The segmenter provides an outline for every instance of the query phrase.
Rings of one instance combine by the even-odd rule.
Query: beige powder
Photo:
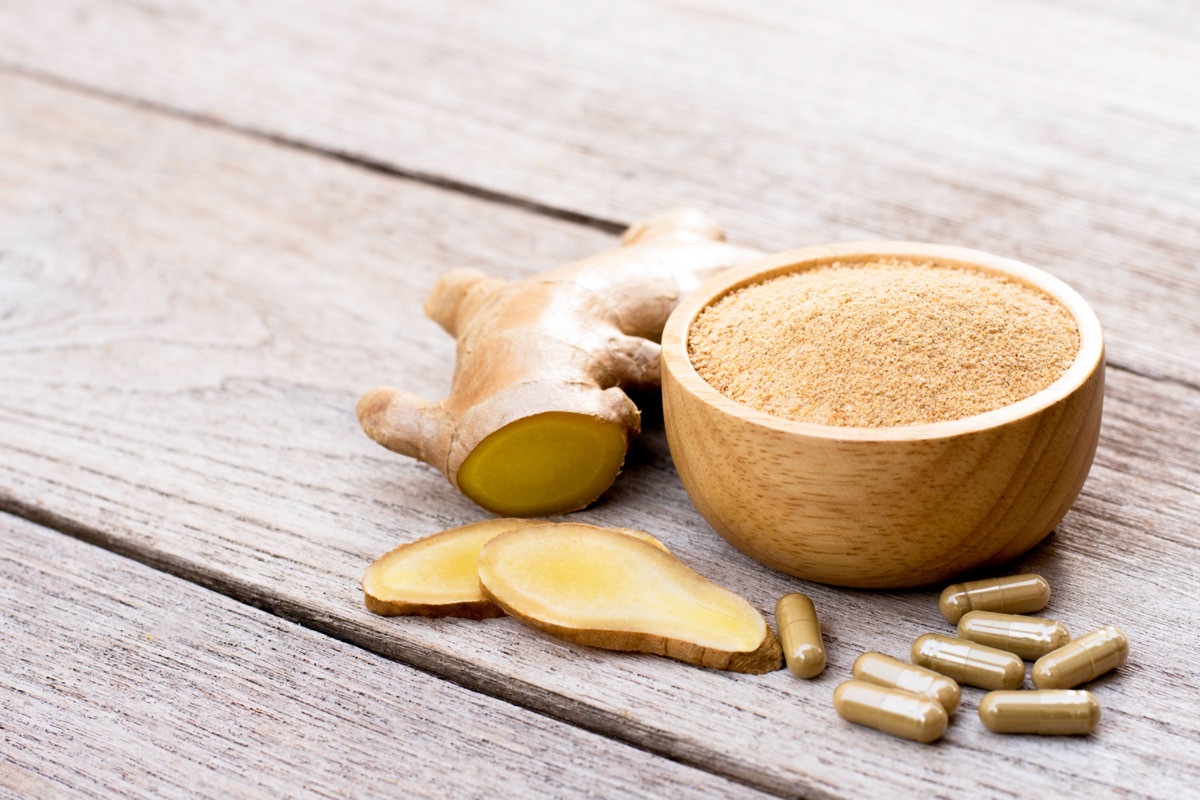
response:
[[[954,266],[884,260],[874,262],[833,264],[744,287],[703,310],[689,330],[688,354],[699,375],[727,397],[773,415],[798,421],[837,426],[873,427],[910,425],[956,419],[1000,408],[1029,396],[1051,384],[1069,368],[1079,348],[1079,331],[1070,313],[1053,298],[1017,282],[977,270]]]

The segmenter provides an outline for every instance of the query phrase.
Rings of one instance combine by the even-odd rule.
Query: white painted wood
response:
[[[1199,390],[1110,368],[1108,406],[1096,465],[1079,502],[1050,540],[1012,568],[1042,571],[1057,591],[1048,612],[1080,632],[1105,623],[1123,626],[1134,644],[1129,667],[1094,686],[1106,714],[1097,733],[1085,739],[1002,738],[985,732],[973,715],[980,693],[970,690],[944,742],[926,748],[849,726],[833,715],[829,696],[863,649],[903,655],[916,634],[946,628],[936,610],[936,590],[896,593],[851,592],[785,578],[753,563],[716,538],[687,501],[670,466],[660,424],[650,418],[623,477],[602,504],[572,520],[647,528],[698,571],[740,593],[766,613],[786,590],[813,596],[828,636],[829,668],[815,681],[798,681],[785,672],[759,677],[712,672],[658,658],[587,650],[526,630],[514,622],[378,618],[363,610],[358,582],[365,565],[397,543],[483,517],[429,468],[395,457],[365,439],[352,416],[357,392],[385,379],[431,396],[445,389],[451,370],[452,343],[417,311],[423,289],[447,266],[474,265],[501,274],[521,274],[610,245],[609,236],[517,209],[470,198],[18,78],[0,77],[4,116],[0,128],[0,448],[0,504],[380,653],[696,766],[784,795],[1029,797],[1059,794],[1177,797],[1200,782],[1194,750],[1200,727],[1187,699],[1197,693],[1192,622],[1199,611],[1196,538]]]
[[[1200,296],[1200,148],[1200,13],[1188,2],[989,0],[749,4],[728,0],[594,0],[564,5],[553,0],[418,2],[256,0],[246,3],[52,1],[10,4],[0,12],[0,60],[26,70],[315,147],[580,213],[626,222],[683,201],[717,212],[742,240],[774,251],[844,240],[913,240],[965,245],[1026,261],[1070,282],[1095,306],[1107,331],[1112,363],[1200,385],[1200,319],[1192,312]]]
[[[0,514],[0,619],[4,620],[0,670],[0,797],[149,798],[640,797],[764,797],[758,792],[462,688],[282,620],[186,582],[24,521]]]

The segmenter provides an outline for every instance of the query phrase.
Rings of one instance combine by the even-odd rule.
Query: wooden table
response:
[[[1200,469],[1200,18],[1194,4],[1161,0],[747,4],[724,0],[641,2],[248,2],[0,2],[0,732],[0,797],[1048,797],[1183,797],[1200,793],[1198,660]],[[708,208],[736,240],[772,251],[837,240],[912,239],[967,245],[1028,261],[1070,282],[1094,305],[1106,330],[1110,364],[1102,441],[1085,491],[1053,537],[1011,568],[1043,572],[1057,591],[1049,610],[1078,632],[1117,623],[1133,640],[1129,665],[1092,686],[1105,708],[1100,729],[1088,738],[997,737],[980,728],[972,689],[943,742],[924,747],[843,723],[829,697],[864,649],[903,655],[917,633],[942,629],[935,591],[855,592],[806,583],[762,568],[718,539],[683,495],[653,411],[622,477],[603,502],[573,519],[649,529],[690,565],[768,611],[785,591],[809,592],[824,615],[830,666],[816,681],[706,671],[656,657],[587,650],[526,630],[513,621],[382,619],[364,611],[358,580],[369,561],[398,543],[485,517],[431,469],[386,452],[360,433],[352,409],[364,388],[394,382],[433,398],[447,389],[454,343],[420,314],[420,300],[438,274],[459,265],[517,277],[606,248],[631,220],[679,203]]]

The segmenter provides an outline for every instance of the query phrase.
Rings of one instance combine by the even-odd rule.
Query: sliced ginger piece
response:
[[[513,529],[490,540],[478,556],[477,568],[484,594],[509,614],[531,626],[573,642],[610,649],[661,654],[700,666],[758,674],[781,668],[782,650],[762,615],[740,597],[697,574],[664,549],[621,531],[571,523]]]
[[[447,530],[419,540],[398,546],[371,564],[364,573],[362,584],[366,608],[377,614],[389,616],[402,615],[437,617],[461,617],[480,620],[504,615],[504,611],[483,595],[476,566],[480,551],[493,537],[518,528],[550,524],[526,519],[492,519]],[[665,552],[665,547],[650,534],[630,529],[614,529],[623,534],[640,538]]]
[[[499,534],[521,527],[540,524],[531,520],[509,518],[488,520],[447,530],[419,540],[398,546],[371,564],[364,573],[362,584],[366,609],[381,615],[412,615],[436,617],[448,616],[481,619],[503,616],[504,612],[483,595],[476,568],[478,555],[486,543]]]

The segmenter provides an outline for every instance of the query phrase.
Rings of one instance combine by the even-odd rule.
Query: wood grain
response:
[[[0,515],[0,610],[6,643],[0,655],[0,797],[271,797],[517,797],[611,796],[762,797],[758,792],[472,692],[305,629],[128,560],[6,515]]]
[[[569,15],[554,0],[461,2],[214,3],[61,1],[11,4],[0,16],[0,59],[15,67],[412,174],[593,219],[627,222],[681,201],[709,208],[743,241],[774,251],[834,241],[913,240],[963,245],[1026,261],[1070,282],[1095,306],[1108,335],[1112,363],[1200,386],[1200,318],[1193,313],[1200,286],[1192,255],[1200,249],[1200,31],[1200,16],[1188,3],[1108,0],[1104,3],[964,0],[948,8],[941,2],[748,5],[728,0],[573,2]]]
[[[513,620],[382,619],[364,611],[358,582],[366,565],[396,544],[482,517],[432,469],[393,456],[362,437],[352,411],[361,389],[389,376],[430,397],[445,389],[452,368],[452,342],[416,312],[422,291],[445,267],[472,264],[503,275],[523,274],[600,249],[610,238],[589,229],[36,83],[0,76],[0,234],[2,238],[0,340],[1,505],[323,631],[468,686],[784,796],[1037,796],[1070,788],[1080,794],[1177,797],[1200,781],[1193,749],[1200,727],[1186,699],[1197,694],[1191,622],[1199,610],[1196,537],[1199,391],[1112,368],[1098,458],[1080,500],[1051,539],[1012,567],[1045,573],[1057,593],[1048,612],[1080,633],[1106,623],[1123,626],[1134,644],[1129,666],[1093,686],[1106,716],[1092,737],[1033,741],[987,734],[974,717],[978,695],[970,690],[944,741],[928,749],[846,725],[832,713],[830,695],[864,649],[903,655],[916,634],[942,629],[934,590],[866,594],[807,583],[769,572],[724,544],[699,518],[672,472],[662,431],[652,418],[608,500],[572,520],[649,529],[694,569],[739,593],[765,613],[788,590],[812,595],[825,628],[830,665],[816,681],[798,681],[785,671],[755,678],[703,670],[654,657],[587,650],[525,629]]]

